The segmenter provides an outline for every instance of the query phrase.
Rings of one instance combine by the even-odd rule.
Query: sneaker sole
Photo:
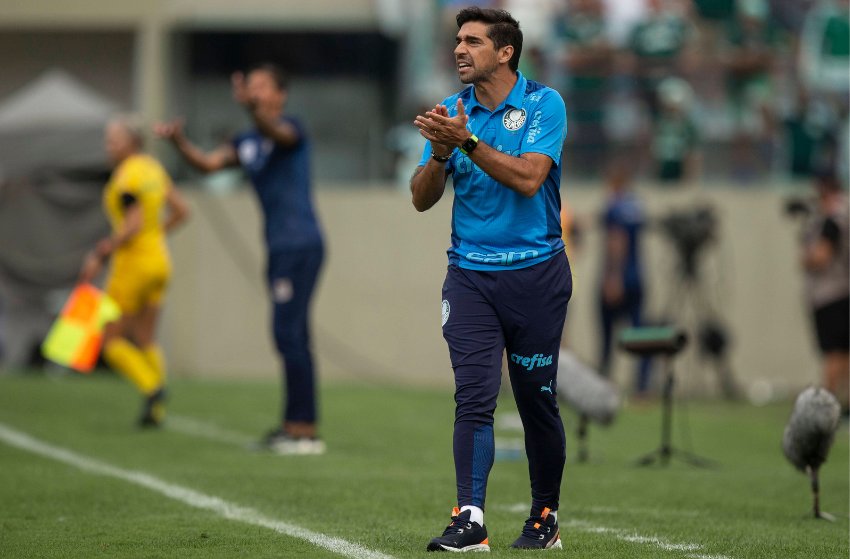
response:
[[[326,453],[326,447],[323,441],[302,442],[286,443],[272,444],[267,447],[273,454],[282,455],[320,455]]]
[[[463,548],[454,548],[449,546],[439,545],[442,551],[457,552],[490,552],[490,547],[486,544],[474,544],[476,545],[467,546]],[[434,551],[440,551],[435,549]]]
[[[550,542],[546,546],[542,547],[531,547],[511,546],[511,549],[519,549],[532,551],[535,550],[539,550],[543,551],[547,550],[558,549],[559,550],[563,548],[562,542],[559,536],[556,539]]]

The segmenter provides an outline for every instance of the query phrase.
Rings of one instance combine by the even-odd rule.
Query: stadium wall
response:
[[[445,272],[450,225],[451,195],[423,215],[412,209],[408,196],[395,190],[321,187],[316,200],[328,241],[327,259],[315,307],[313,329],[321,376],[325,379],[357,378],[376,382],[450,386],[452,375],[440,327],[440,289]],[[782,214],[782,195],[776,191],[717,188],[676,192],[666,189],[642,188],[653,218],[700,203],[711,203],[719,219],[719,242],[705,252],[704,291],[732,333],[729,364],[744,390],[756,400],[781,396],[819,379],[818,365],[802,295],[802,280],[797,264],[797,226]],[[273,377],[279,368],[269,334],[259,216],[252,193],[246,189],[223,195],[189,190],[195,219],[171,241],[175,263],[174,281],[163,321],[163,337],[172,369],[177,375]],[[573,254],[574,293],[568,318],[566,339],[580,357],[593,364],[597,356],[596,285],[600,239],[596,218],[602,198],[598,188],[565,188],[572,208],[587,226],[584,242]],[[650,280],[649,307],[651,317],[662,318],[677,285],[674,254],[666,237],[656,227],[647,234],[645,246]],[[697,395],[715,395],[720,392],[713,368],[700,363],[692,352],[676,360],[681,389]],[[621,386],[631,385],[631,358],[617,354],[614,373]],[[696,306],[688,297],[672,301],[692,325]]]

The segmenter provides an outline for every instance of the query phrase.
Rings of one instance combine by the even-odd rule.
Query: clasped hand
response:
[[[457,104],[457,116],[449,117],[447,106],[437,104],[434,109],[416,117],[414,124],[419,130],[420,134],[431,142],[434,152],[440,155],[448,155],[451,151],[464,143],[472,135],[466,127],[468,120],[462,100],[458,99]]]

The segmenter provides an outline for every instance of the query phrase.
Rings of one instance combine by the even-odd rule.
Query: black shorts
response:
[[[850,350],[850,297],[825,305],[814,310],[814,318],[819,348],[824,353]]]

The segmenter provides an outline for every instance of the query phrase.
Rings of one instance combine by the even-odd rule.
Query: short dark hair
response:
[[[260,62],[249,67],[246,75],[256,71],[260,71],[268,73],[272,78],[279,90],[286,91],[289,85],[289,77],[286,71],[277,64],[269,62]]]
[[[505,10],[500,9],[484,8],[473,6],[461,10],[456,17],[458,28],[469,21],[477,21],[487,24],[487,35],[494,43],[496,50],[509,45],[515,49],[508,63],[512,72],[517,70],[522,49],[523,35],[518,22]]]

